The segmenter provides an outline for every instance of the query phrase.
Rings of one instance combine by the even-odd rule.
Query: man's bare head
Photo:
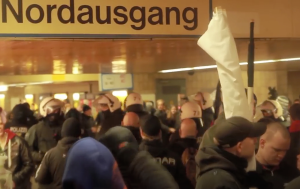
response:
[[[261,136],[259,143],[259,149],[257,155],[257,160],[262,164],[268,166],[278,166],[285,156],[290,147],[290,135],[286,127],[277,122],[273,122],[268,125],[267,130],[264,135]]]
[[[179,132],[181,138],[192,137],[196,138],[197,134],[198,133],[196,124],[194,120],[190,119],[185,119],[183,120],[182,120]]]
[[[138,115],[132,112],[127,112],[123,119],[122,124],[122,126],[127,126],[138,127],[136,128],[140,127],[140,123]]]
[[[270,122],[272,123],[268,124],[267,129],[264,135],[263,135],[260,137],[266,140],[271,140],[275,137],[277,136],[275,135],[279,135],[285,139],[290,139],[290,134],[287,128],[285,127],[281,124],[277,122]]]

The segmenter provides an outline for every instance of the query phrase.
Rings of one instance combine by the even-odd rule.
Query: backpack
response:
[[[190,180],[194,187],[195,185],[196,187],[196,169],[197,165],[195,160],[195,156],[196,156],[198,150],[194,148],[186,148],[182,154],[182,155],[181,159],[183,164],[186,169],[186,175],[189,180]]]

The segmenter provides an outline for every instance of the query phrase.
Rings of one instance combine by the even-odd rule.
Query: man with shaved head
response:
[[[196,124],[194,120],[190,119],[186,119],[182,121],[181,124],[179,132],[180,138],[189,138],[196,139],[197,137],[197,133],[198,133]]]
[[[274,189],[282,189],[293,179],[299,175],[298,171],[296,167],[291,167],[286,164],[282,161],[290,147],[290,141],[291,143],[290,135],[287,129],[282,125],[278,122],[273,122],[268,125],[265,134],[261,136],[259,143],[259,148],[256,156],[257,164],[257,172],[268,182],[272,183]]]
[[[130,130],[135,137],[138,143],[140,144],[140,143],[142,139],[140,133],[140,122],[139,117],[136,113],[132,112],[127,112],[124,117],[122,122],[122,126],[123,126]]]
[[[176,140],[171,144],[169,148],[174,152],[178,154],[181,158],[182,162],[186,169],[186,175],[189,179],[195,188],[196,184],[196,164],[195,157],[197,153],[198,145],[197,140],[197,136],[198,132],[196,123],[194,120],[190,119],[183,119],[181,123],[179,131],[179,134],[180,138]]]

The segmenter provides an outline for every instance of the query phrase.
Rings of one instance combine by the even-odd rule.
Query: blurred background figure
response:
[[[175,129],[178,121],[180,121],[180,115],[178,111],[176,106],[173,105],[167,113],[167,117],[166,124],[168,127],[173,128]]]

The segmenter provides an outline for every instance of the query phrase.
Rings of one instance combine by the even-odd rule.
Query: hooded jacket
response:
[[[109,129],[116,126],[120,126],[124,116],[124,112],[120,109],[118,109],[111,113],[109,110],[106,112],[102,112],[104,119],[102,121],[101,125],[101,129],[99,133],[99,136],[101,136],[105,134]]]
[[[149,152],[157,161],[159,163],[162,165],[169,171],[176,181],[181,189],[192,189],[193,187],[190,181],[187,179],[186,174],[186,169],[185,169],[179,156],[173,152],[167,149],[160,140],[155,140],[151,141],[147,140],[144,140],[140,145],[140,150],[144,150]]]
[[[245,170],[247,166],[247,161],[245,160],[218,148],[219,147],[205,147],[200,150],[200,159],[195,159],[199,164],[200,171],[200,175],[198,175],[196,189],[222,189],[220,188],[229,189],[248,189],[247,179],[247,175]]]
[[[64,189],[72,189],[76,188],[85,189],[99,188],[116,189],[126,189],[124,182],[119,170],[118,165],[110,151],[104,145],[92,138],[86,137],[76,142],[69,151],[67,157],[66,164],[62,181]]]
[[[41,164],[40,165],[36,173],[35,180],[40,184],[47,185],[51,185],[51,189],[62,189],[62,179],[64,171],[66,161],[66,157],[69,150],[73,144],[77,141],[78,141],[78,138],[72,137],[65,137],[59,141],[56,147],[53,148],[46,153]],[[39,187],[42,188],[42,186]]]
[[[196,156],[196,161],[199,166],[200,172],[197,176],[197,182],[196,189],[233,189],[247,189],[253,187],[260,189],[273,189],[273,185],[267,182],[256,172],[248,172],[247,174],[245,170],[248,164],[247,160],[236,156],[230,153],[215,146],[205,147],[201,148],[198,152],[199,156]]]
[[[30,177],[34,168],[33,161],[27,144],[23,138],[19,137],[8,129],[4,131],[7,133],[7,141],[3,151],[0,147],[0,159],[4,160],[4,166],[1,172],[0,180],[5,178],[8,185],[12,184],[12,181],[15,185],[15,189],[31,189]]]

